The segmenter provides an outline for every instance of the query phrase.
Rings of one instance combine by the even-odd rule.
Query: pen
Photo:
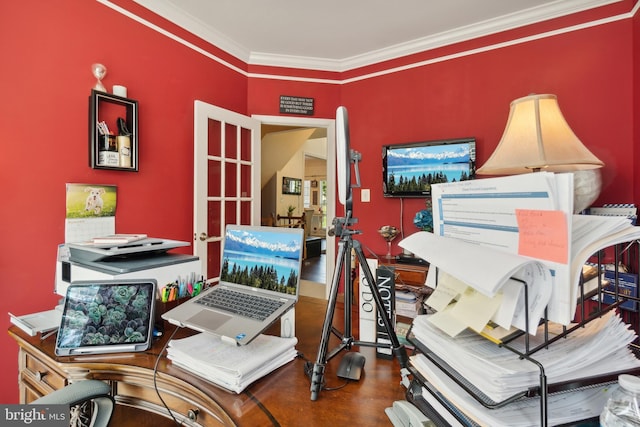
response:
[[[191,296],[195,296],[199,294],[201,290],[202,286],[202,282],[196,282],[194,285],[193,291],[191,295]]]

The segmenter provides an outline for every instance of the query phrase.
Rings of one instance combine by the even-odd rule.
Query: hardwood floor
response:
[[[323,238],[322,244],[322,248],[320,256],[312,257],[305,259],[303,262],[301,274],[301,279],[319,283],[327,284],[326,275],[326,240]]]

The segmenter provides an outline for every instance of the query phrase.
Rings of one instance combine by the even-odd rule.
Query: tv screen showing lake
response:
[[[388,191],[409,191],[429,189],[431,184],[467,180],[471,175],[471,155],[469,143],[457,144],[432,145],[394,148],[388,150],[386,161],[386,182]]]

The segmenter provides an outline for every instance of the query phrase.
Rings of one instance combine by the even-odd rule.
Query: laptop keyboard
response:
[[[208,307],[222,309],[232,313],[261,321],[265,319],[281,306],[285,303],[280,300],[253,295],[222,288],[216,288],[195,302],[204,305]]]

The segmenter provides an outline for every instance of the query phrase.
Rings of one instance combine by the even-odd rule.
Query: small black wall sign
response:
[[[303,97],[280,95],[280,113],[285,114],[294,114],[310,116],[314,114],[314,98],[309,98]]]

